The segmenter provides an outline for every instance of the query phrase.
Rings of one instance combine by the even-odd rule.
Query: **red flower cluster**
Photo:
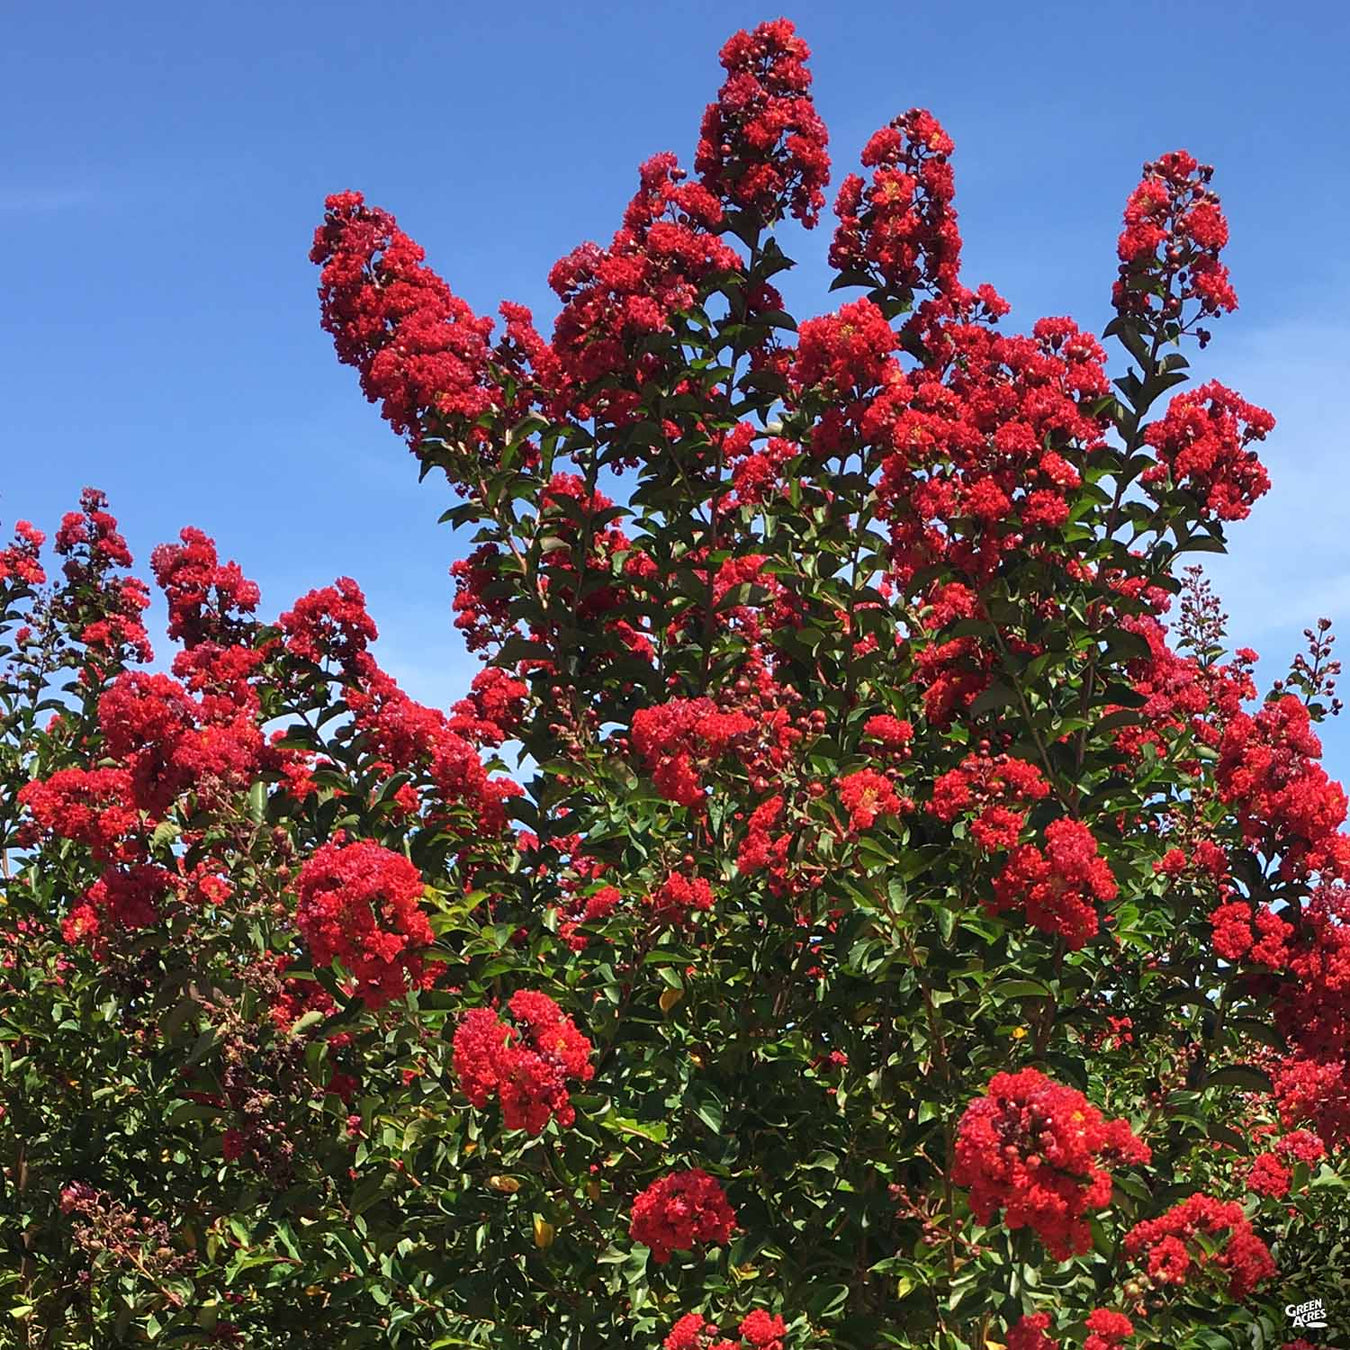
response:
[[[160,588],[165,592],[169,610],[169,636],[190,648],[207,641],[223,645],[239,642],[241,617],[254,612],[261,598],[257,584],[245,578],[237,562],[220,563],[214,541],[198,529],[187,527],[180,532],[180,544],[162,544],[151,552],[151,567]]]
[[[554,264],[548,282],[564,306],[556,320],[553,347],[564,380],[585,387],[610,375],[625,374],[628,384],[641,383],[660,367],[652,353],[633,355],[631,348],[645,337],[670,330],[674,315],[696,303],[699,285],[711,275],[740,268],[739,255],[716,237],[723,216],[716,198],[700,184],[686,182],[673,154],[663,153],[651,158],[640,167],[640,184],[608,249],[587,242]],[[592,404],[576,403],[579,417],[602,408],[610,421],[621,422],[636,405],[636,394],[611,390],[592,394]]]
[[[737,1341],[721,1336],[715,1323],[706,1322],[700,1313],[690,1313],[680,1318],[662,1342],[663,1350],[785,1350],[786,1324],[781,1317],[756,1309],[743,1318],[738,1329],[741,1339]]]
[[[80,769],[59,770],[46,780],[35,780],[25,785],[18,794],[19,803],[28,809],[39,827],[57,836],[87,845],[96,859],[105,860],[123,856],[126,838],[136,830],[141,819],[132,796],[131,774],[124,768]]]
[[[992,1078],[986,1095],[970,1103],[961,1119],[955,1145],[954,1183],[971,1188],[970,1206],[979,1223],[990,1225],[1001,1208],[1008,1228],[1031,1227],[1058,1261],[1088,1251],[1092,1241],[1086,1215],[1105,1206],[1111,1195],[1111,1176],[1102,1164],[1110,1162],[1147,1163],[1152,1155],[1123,1120],[1109,1121],[1076,1090],[1053,1082],[1034,1069],[1000,1074]]]
[[[718,56],[728,74],[716,101],[705,110],[695,164],[705,187],[725,201],[747,210],[762,224],[771,224],[789,210],[809,228],[815,224],[824,201],[823,189],[829,180],[828,133],[809,95],[811,76],[805,64],[811,53],[789,20],[781,18],[732,35]]]
[[[137,578],[113,576],[114,569],[129,567],[133,559],[114,517],[106,511],[107,497],[97,489],[85,488],[81,495],[81,511],[65,513],[54,543],[55,551],[66,559],[63,568],[65,585],[57,598],[57,613],[87,648],[91,665],[104,674],[130,661],[147,662],[153,655],[141,615],[150,603],[147,586]]]
[[[721,1187],[716,1180],[699,1168],[664,1175],[635,1198],[632,1210],[630,1237],[651,1248],[652,1260],[665,1265],[674,1250],[690,1250],[702,1243],[726,1243],[735,1229],[735,1215]]]
[[[98,701],[99,722],[109,753],[122,761],[130,772],[134,802],[151,817],[159,817],[182,792],[191,789],[212,794],[245,788],[263,763],[266,747],[259,727],[256,695],[244,684],[242,700],[236,701],[234,691],[195,698],[176,680],[168,675],[127,672],[118,677]]]
[[[366,647],[378,637],[378,631],[367,611],[364,593],[352,578],[341,577],[331,586],[311,591],[297,600],[292,609],[280,615],[278,623],[286,637],[288,649],[295,655],[318,665],[328,659],[335,661],[348,675],[367,671]]]
[[[1201,165],[1185,150],[1177,150],[1144,166],[1144,177],[1126,203],[1123,230],[1119,238],[1120,276],[1114,286],[1113,303],[1123,314],[1148,315],[1160,309],[1165,318],[1180,320],[1184,301],[1195,300],[1202,315],[1237,309],[1237,298],[1219,254],[1228,241],[1228,225],[1220,209],[1218,196],[1208,187],[1214,170]]]
[[[1128,1317],[1117,1311],[1099,1308],[1092,1311],[1086,1319],[1087,1330],[1091,1333],[1085,1340],[1083,1350],[1115,1350],[1134,1333],[1134,1326]]]
[[[848,814],[850,830],[856,834],[871,829],[878,816],[900,814],[907,805],[886,776],[872,769],[863,769],[836,779],[836,784],[841,803]]]
[[[749,817],[746,832],[737,855],[737,868],[741,876],[749,876],[766,870],[780,883],[785,873],[787,856],[792,840],[791,832],[773,833],[783,813],[785,804],[782,796],[773,796],[756,807]]]
[[[1256,905],[1254,915],[1251,902],[1244,899],[1224,902],[1208,915],[1213,928],[1213,946],[1218,955],[1230,962],[1246,958],[1275,970],[1284,969],[1290,956],[1288,942],[1294,931],[1292,925],[1275,914],[1269,905]]]
[[[462,1089],[475,1107],[482,1108],[496,1095],[500,1103],[505,1127],[539,1135],[552,1117],[564,1128],[576,1120],[567,1089],[567,1080],[589,1081],[595,1074],[590,1059],[593,1047],[551,998],[541,993],[522,989],[507,1004],[516,1025],[503,1022],[492,1008],[476,1008],[465,1014],[453,1037],[453,1067]]]
[[[1162,495],[1161,485],[1184,489],[1202,501],[1207,516],[1228,521],[1246,519],[1253,503],[1268,491],[1270,478],[1250,443],[1264,439],[1276,424],[1272,414],[1248,402],[1215,380],[1173,398],[1163,418],[1147,426],[1144,439],[1158,454],[1160,461],[1145,470],[1140,479],[1156,497]]]
[[[647,903],[653,918],[656,922],[674,927],[687,925],[693,912],[706,912],[713,908],[714,896],[711,884],[704,878],[688,877],[678,872],[672,872],[663,883],[647,897]]]
[[[1328,1147],[1350,1141],[1350,1065],[1345,1048],[1350,1042],[1350,891],[1342,881],[1323,881],[1305,903],[1299,923],[1299,941],[1293,945],[1276,1010],[1276,1025],[1293,1049],[1274,1069],[1272,1074],[1280,1115],[1286,1126],[1310,1123]]]
[[[346,192],[327,197],[325,221],[316,231],[310,260],[322,266],[320,292],[323,327],[332,335],[339,360],[358,369],[367,400],[382,403],[382,413],[398,434],[407,436],[415,451],[440,418],[460,440],[476,438],[472,424],[492,407],[500,396],[488,368],[491,320],[480,318],[424,262],[424,250],[399,229],[392,214],[366,205],[360,192]]]
[[[1060,1342],[1047,1334],[1052,1319],[1048,1313],[1026,1314],[1007,1331],[1005,1350],[1060,1350]]]
[[[942,774],[935,782],[928,810],[947,824],[962,816],[973,816],[968,831],[979,847],[988,852],[1009,850],[1015,846],[1026,823],[1026,809],[1015,809],[1044,799],[1049,792],[1049,785],[1037,765],[1005,755],[992,756],[982,753],[965,757],[959,767]]]
[[[994,896],[985,903],[994,914],[1017,905],[1024,906],[1028,923],[1041,931],[1062,937],[1071,951],[1081,948],[1098,930],[1098,917],[1092,902],[1114,900],[1118,890],[1107,861],[1099,855],[1097,842],[1086,824],[1063,817],[1045,828],[1045,850],[1029,844],[1017,848],[994,883]]]
[[[1211,1266],[1228,1275],[1228,1292],[1235,1298],[1244,1298],[1259,1284],[1276,1273],[1276,1266],[1266,1246],[1254,1233],[1238,1202],[1223,1202],[1205,1194],[1194,1194],[1162,1215],[1135,1225],[1125,1236],[1123,1247],[1127,1256],[1134,1257],[1146,1253],[1148,1275],[1158,1284],[1181,1286]],[[1202,1233],[1210,1240],[1205,1245],[1195,1241]]]
[[[1067,319],[1041,319],[1030,336],[1008,336],[976,322],[948,325],[928,337],[943,375],[925,368],[890,378],[857,421],[862,441],[880,452],[879,514],[891,525],[894,582],[907,589],[915,573],[940,564],[952,575],[944,588],[965,587],[971,612],[976,593],[1010,550],[1032,547],[1041,552],[1054,546],[1043,532],[1057,530],[1068,519],[1085,460],[1103,444],[1104,425],[1097,401],[1109,390],[1101,346]],[[926,622],[936,631],[956,617],[946,603],[936,605]]]
[[[62,921],[62,933],[67,944],[87,944],[96,955],[102,952],[112,931],[146,928],[156,924],[160,916],[160,906],[170,889],[173,878],[162,868],[149,864],[138,864],[128,867],[108,870],[96,881]]]
[[[754,730],[754,723],[744,712],[722,712],[710,698],[678,699],[635,711],[630,735],[633,747],[646,762],[658,790],[668,800],[690,808],[702,808],[706,788],[697,770],[711,765],[739,739]]]
[[[1266,703],[1255,715],[1239,712],[1229,722],[1223,734],[1215,776],[1223,801],[1235,809],[1245,839],[1269,858],[1279,857],[1282,876],[1292,875],[1295,865],[1316,866],[1337,850],[1337,832],[1346,819],[1347,803],[1345,792],[1318,763],[1323,751],[1306,707],[1295,695],[1289,694]]]
[[[29,522],[21,520],[16,522],[14,543],[0,550],[0,584],[16,581],[30,587],[41,585],[47,580],[40,562],[40,551],[45,541],[45,534],[32,526]]]
[[[345,844],[335,840],[320,847],[306,860],[298,876],[296,922],[316,964],[327,965],[340,960],[356,981],[355,991],[371,1009],[378,1009],[422,980],[424,972],[421,951],[434,941],[430,926],[419,906],[424,890],[421,874],[407,858],[364,838]]]
[[[830,265],[844,273],[862,274],[870,284],[906,299],[921,288],[943,296],[957,292],[962,243],[953,206],[954,178],[949,159],[955,145],[929,111],[913,108],[873,135],[862,152],[862,166],[874,170],[870,183],[853,173],[843,181],[834,210],[839,222],[829,253]]]
[[[366,672],[347,693],[347,702],[354,715],[354,724],[389,774],[408,772],[429,782],[428,809],[450,829],[463,833],[476,831],[486,836],[499,833],[505,826],[504,801],[521,790],[512,780],[491,778],[479,755],[478,743],[499,743],[505,733],[501,724],[482,714],[490,710],[510,724],[525,687],[498,671],[480,672],[472,697],[457,704],[451,717],[412,699],[368,657],[362,656],[361,668]],[[408,784],[409,806],[415,808],[419,795],[412,784]],[[469,819],[455,819],[454,812],[468,809]]]

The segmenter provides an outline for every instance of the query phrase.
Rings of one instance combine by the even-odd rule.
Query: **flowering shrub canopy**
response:
[[[775,288],[788,238],[821,217],[831,165],[802,38],[782,19],[730,39],[688,174],[668,152],[649,159],[609,244],[581,243],[552,269],[559,310],[547,338],[522,306],[503,303],[500,330],[456,295],[388,212],[347,191],[331,197],[313,243],[324,328],[427,477],[448,482],[465,555],[452,567],[454,623],[484,666],[453,708],[423,706],[380,667],[376,626],[349,577],[280,605],[193,527],[149,558],[168,605],[170,646],[151,654],[144,585],[102,494],[90,489],[52,540],[24,521],[0,555],[0,1168],[0,1340],[25,1347],[117,1345],[726,1350],[1279,1346],[1285,1305],[1328,1295],[1350,1234],[1350,851],[1344,791],[1321,768],[1317,723],[1338,708],[1326,625],[1282,677],[1259,684],[1254,652],[1226,649],[1222,614],[1189,555],[1217,551],[1269,487],[1258,453],[1274,419],[1216,381],[1186,392],[1187,350],[1237,305],[1212,171],[1179,150],[1150,163],[1126,203],[1105,348],[1067,317],[1040,318],[1018,333],[998,292],[962,274],[952,140],[929,111],[906,111],[871,137],[838,192],[829,255],[839,307],[797,322]]]

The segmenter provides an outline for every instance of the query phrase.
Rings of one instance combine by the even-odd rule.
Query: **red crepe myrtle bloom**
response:
[[[863,769],[839,778],[836,783],[841,803],[849,816],[850,829],[855,833],[869,830],[879,816],[899,813],[903,808],[903,801],[888,778],[872,769]]]
[[[953,208],[954,179],[949,159],[955,145],[928,111],[914,108],[871,136],[862,154],[863,166],[874,170],[870,183],[851,173],[843,182],[834,209],[839,221],[829,254],[830,264],[843,272],[861,272],[894,294],[907,295],[922,287],[940,295],[956,292],[962,243]]]
[[[970,1207],[980,1223],[989,1225],[1001,1209],[1008,1228],[1031,1227],[1057,1260],[1088,1251],[1092,1241],[1086,1215],[1109,1202],[1112,1179],[1103,1162],[1147,1163],[1152,1155],[1122,1119],[1109,1121],[1076,1090],[1053,1082],[1034,1069],[995,1075],[986,1095],[971,1102],[962,1117],[956,1139],[953,1181],[971,1188]]]
[[[47,578],[39,560],[40,551],[45,541],[45,534],[32,526],[28,521],[21,520],[16,522],[14,543],[0,551],[0,584],[16,581],[31,587],[42,585]]]
[[[636,1197],[633,1204],[630,1231],[632,1239],[649,1247],[656,1262],[665,1265],[674,1250],[690,1250],[703,1243],[726,1244],[735,1228],[735,1215],[717,1181],[699,1168],[664,1175]]]
[[[692,808],[702,807],[706,789],[695,770],[719,758],[733,743],[753,730],[755,724],[745,713],[720,711],[712,700],[706,697],[691,700],[677,699],[661,705],[639,709],[632,718],[632,745],[647,763],[656,786],[667,800]]]
[[[1007,1331],[1005,1350],[1060,1350],[1060,1342],[1047,1334],[1052,1319],[1047,1312],[1025,1315]]]
[[[1124,1340],[1133,1335],[1134,1327],[1129,1318],[1117,1311],[1099,1308],[1092,1311],[1086,1319],[1086,1327],[1091,1334],[1085,1340],[1083,1350],[1116,1350]]]
[[[788,211],[812,228],[824,203],[823,188],[829,180],[828,133],[810,98],[811,75],[805,64],[811,52],[788,19],[779,19],[731,36],[718,56],[729,77],[704,115],[695,165],[709,191],[752,214],[759,222],[770,224]]]
[[[1228,227],[1210,183],[1214,171],[1180,149],[1145,165],[1143,178],[1126,203],[1123,230],[1119,238],[1120,275],[1114,287],[1113,302],[1122,314],[1146,316],[1158,314],[1182,322],[1184,302],[1194,300],[1201,315],[1214,315],[1237,308],[1237,297],[1219,255],[1228,240]],[[1201,330],[1201,345],[1208,339]]]
[[[1196,1193],[1158,1217],[1137,1224],[1125,1234],[1123,1249],[1130,1258],[1145,1254],[1148,1274],[1157,1283],[1181,1286],[1212,1267],[1226,1275],[1229,1295],[1241,1299],[1277,1271],[1267,1246],[1255,1235],[1241,1205]],[[1194,1240],[1202,1233],[1219,1246],[1211,1255],[1209,1246],[1203,1247]]]
[[[339,360],[360,370],[362,390],[371,402],[380,402],[385,419],[417,450],[430,426],[443,419],[468,438],[474,435],[470,425],[491,408],[499,395],[488,369],[488,343],[493,321],[479,317],[424,262],[424,250],[398,228],[393,216],[379,208],[367,207],[360,192],[344,192],[327,197],[325,221],[316,231],[310,258],[322,267],[320,292],[324,328],[332,335]]]
[[[473,1105],[482,1108],[495,1096],[500,1102],[505,1127],[540,1134],[552,1118],[565,1128],[576,1120],[567,1089],[568,1080],[589,1081],[594,1074],[591,1043],[548,995],[522,989],[509,1000],[508,1007],[515,1024],[505,1023],[492,1008],[472,1008],[462,1019],[453,1038],[453,1068],[461,1087]]]
[[[1107,861],[1099,855],[1097,842],[1086,825],[1064,817],[1045,828],[1045,851],[1033,845],[1016,848],[1003,872],[994,881],[994,896],[985,903],[995,914],[1018,904],[1024,905],[1028,922],[1037,929],[1063,938],[1070,949],[1076,950],[1098,931],[1098,918],[1091,901],[1110,901],[1118,892]]]
[[[349,843],[331,842],[320,847],[302,866],[297,883],[298,903],[295,919],[316,963],[324,966],[340,960],[356,980],[356,991],[370,1008],[378,1008],[420,982],[423,975],[422,950],[434,941],[430,926],[419,906],[424,890],[421,875],[408,859],[369,840],[355,840]]]
[[[1162,484],[1184,489],[1203,501],[1203,516],[1226,521],[1246,519],[1254,502],[1269,490],[1269,477],[1250,443],[1264,439],[1274,427],[1275,419],[1267,411],[1251,404],[1215,380],[1178,395],[1171,401],[1163,418],[1148,425],[1143,438],[1157,453],[1160,461],[1145,470],[1140,479],[1155,496],[1161,496]]]

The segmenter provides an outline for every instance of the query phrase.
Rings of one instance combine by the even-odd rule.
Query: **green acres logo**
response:
[[[1285,1312],[1290,1319],[1291,1327],[1298,1329],[1323,1328],[1327,1325],[1325,1319],[1325,1306],[1321,1299],[1314,1299],[1298,1305],[1286,1305]]]

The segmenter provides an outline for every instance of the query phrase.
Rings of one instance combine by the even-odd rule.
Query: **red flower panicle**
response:
[[[28,521],[16,521],[14,543],[0,550],[0,585],[16,581],[24,586],[35,587],[43,584],[47,578],[40,562],[40,551],[45,541],[44,533],[34,528]]]
[[[1199,315],[1210,316],[1237,308],[1237,299],[1226,268],[1218,258],[1228,239],[1228,225],[1210,184],[1214,170],[1180,149],[1144,166],[1144,177],[1128,199],[1124,215],[1124,227],[1118,241],[1120,275],[1114,287],[1113,302],[1121,314],[1171,320],[1179,327],[1189,327],[1195,316],[1185,314],[1184,304],[1194,300]],[[1209,335],[1199,329],[1202,346]]]
[[[169,636],[190,648],[206,640],[227,646],[240,640],[243,616],[252,614],[261,599],[257,584],[245,578],[237,562],[219,563],[215,542],[201,531],[190,527],[181,530],[179,544],[162,544],[151,553],[151,569],[169,604]]]
[[[491,320],[478,317],[424,262],[424,250],[398,228],[393,215],[365,204],[359,191],[329,196],[324,223],[317,229],[310,258],[322,267],[320,291],[323,326],[333,337],[339,360],[358,369],[366,398],[381,404],[384,417],[417,450],[424,436],[444,429],[461,439],[477,439],[473,425],[500,397],[488,367]]]
[[[904,297],[923,289],[937,295],[957,294],[962,243],[953,206],[954,178],[949,159],[954,143],[928,111],[913,108],[873,135],[862,153],[862,166],[874,170],[869,183],[852,173],[842,183],[834,209],[839,221],[829,254],[830,265],[843,272],[860,274],[877,287]]]
[[[738,31],[723,47],[718,58],[728,74],[716,101],[706,107],[694,166],[707,188],[727,203],[742,208],[763,224],[770,224],[788,212],[812,228],[824,203],[823,187],[829,182],[828,134],[810,96],[811,75],[805,64],[811,52],[790,21],[780,19],[760,24],[753,32]]]
[[[1264,1243],[1256,1236],[1239,1203],[1220,1201],[1206,1194],[1194,1194],[1162,1215],[1135,1225],[1125,1236],[1123,1247],[1127,1257],[1145,1256],[1148,1275],[1157,1284],[1181,1286],[1200,1277],[1211,1267],[1226,1275],[1228,1293],[1235,1298],[1245,1298],[1258,1285],[1276,1273],[1275,1263]],[[1207,1240],[1203,1245],[1197,1240],[1203,1235]]]
[[[552,1118],[565,1128],[576,1120],[567,1089],[568,1080],[588,1082],[594,1075],[591,1043],[551,998],[539,992],[523,990],[514,994],[507,1005],[515,1024],[504,1022],[492,1008],[476,1008],[466,1013],[454,1035],[453,1067],[462,1089],[475,1107],[484,1108],[494,1096],[500,1101],[505,1127],[540,1134]]]
[[[973,1101],[962,1116],[956,1140],[953,1181],[971,1189],[970,1205],[978,1221],[988,1226],[1002,1209],[1007,1228],[1031,1227],[1058,1261],[1087,1251],[1092,1244],[1087,1216],[1108,1204],[1112,1180],[1103,1163],[1148,1163],[1151,1153],[1123,1120],[1108,1120],[1076,1090],[1053,1082],[1034,1069],[995,1075],[986,1095]]]
[[[629,1236],[651,1249],[653,1260],[664,1265],[675,1250],[688,1250],[705,1243],[726,1244],[736,1227],[734,1213],[717,1181],[699,1168],[664,1175],[635,1198],[632,1211]]]
[[[1092,1311],[1085,1321],[1090,1334],[1085,1340],[1083,1350],[1115,1350],[1134,1333],[1134,1326],[1128,1317],[1117,1311],[1099,1308]]]
[[[707,788],[697,770],[708,767],[738,740],[754,730],[752,719],[742,712],[721,712],[710,698],[680,699],[636,711],[632,719],[632,746],[647,763],[658,791],[668,800],[690,808],[702,808]]]
[[[1156,495],[1161,495],[1161,485],[1184,489],[1202,501],[1204,517],[1227,521],[1246,519],[1253,503],[1268,491],[1270,478],[1250,443],[1264,439],[1276,423],[1268,412],[1247,402],[1220,383],[1214,381],[1174,397],[1162,419],[1147,426],[1144,439],[1158,454],[1159,462],[1145,470],[1140,479]]]
[[[419,906],[424,890],[421,874],[407,858],[366,839],[344,844],[334,841],[320,847],[305,863],[299,874],[296,921],[316,963],[324,966],[339,960],[355,979],[356,991],[369,1008],[377,1009],[422,981],[423,972],[422,950],[434,941],[430,926]]]
[[[1003,871],[994,881],[994,896],[985,903],[995,914],[1018,904],[1024,906],[1028,923],[1037,929],[1063,938],[1070,950],[1080,949],[1098,930],[1098,916],[1091,902],[1114,900],[1118,890],[1107,861],[1099,855],[1097,843],[1087,825],[1064,817],[1045,828],[1045,850],[1031,844],[1015,849]]]
[[[1052,1320],[1047,1312],[1025,1315],[1007,1331],[1005,1350],[1060,1350],[1060,1342],[1047,1334]]]

